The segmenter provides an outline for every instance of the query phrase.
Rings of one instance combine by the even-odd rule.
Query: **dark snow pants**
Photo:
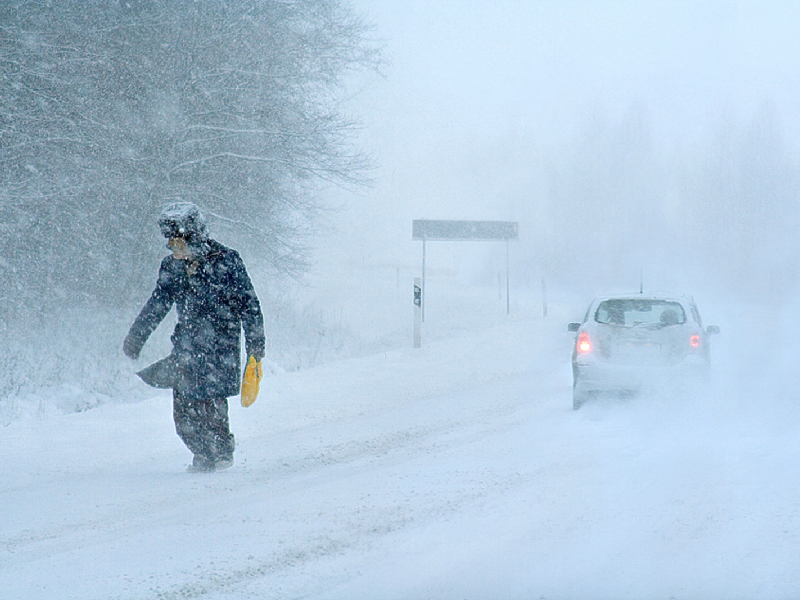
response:
[[[235,446],[234,437],[229,428],[228,405],[227,398],[223,398],[196,400],[190,400],[177,390],[173,390],[173,413],[176,430],[179,436],[192,453],[201,457],[215,462],[220,460],[232,458]]]

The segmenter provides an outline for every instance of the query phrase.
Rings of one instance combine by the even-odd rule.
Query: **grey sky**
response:
[[[644,106],[661,132],[691,132],[726,111],[747,112],[764,102],[774,103],[793,130],[798,126],[794,106],[798,94],[800,58],[796,33],[800,20],[800,6],[789,2],[496,2],[492,1],[428,2],[371,1],[364,10],[376,20],[378,35],[386,40],[390,65],[381,108],[387,122],[402,123],[435,139],[441,134],[465,137],[472,133],[524,127],[544,139],[559,139],[571,133],[586,113],[598,107],[613,114],[626,110],[633,104]]]

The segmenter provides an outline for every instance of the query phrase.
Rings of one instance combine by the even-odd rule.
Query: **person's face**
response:
[[[173,258],[180,260],[189,260],[192,256],[185,239],[181,237],[173,237],[169,239],[167,246],[173,253]]]

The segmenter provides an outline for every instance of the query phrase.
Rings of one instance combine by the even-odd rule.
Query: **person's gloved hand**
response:
[[[258,395],[259,391],[260,380],[263,374],[261,360],[258,360],[251,354],[247,363],[242,381],[241,396],[241,406],[248,407],[254,403]]]
[[[136,340],[132,338],[130,334],[124,339],[123,345],[123,353],[128,357],[135,360],[138,359],[141,349],[141,344],[138,344]]]

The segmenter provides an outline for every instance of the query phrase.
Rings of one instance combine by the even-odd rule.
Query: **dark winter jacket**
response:
[[[127,355],[136,358],[147,339],[175,304],[179,321],[172,335],[173,353],[166,361],[174,371],[174,381],[163,387],[174,387],[187,397],[208,398],[233,396],[239,393],[241,360],[240,330],[244,329],[247,354],[261,361],[265,352],[265,339],[263,318],[259,302],[242,260],[237,252],[211,240],[206,240],[196,270],[192,275],[187,262],[168,256],[162,261],[156,288],[131,327],[124,344],[124,350]],[[149,382],[142,371],[142,378]]]

